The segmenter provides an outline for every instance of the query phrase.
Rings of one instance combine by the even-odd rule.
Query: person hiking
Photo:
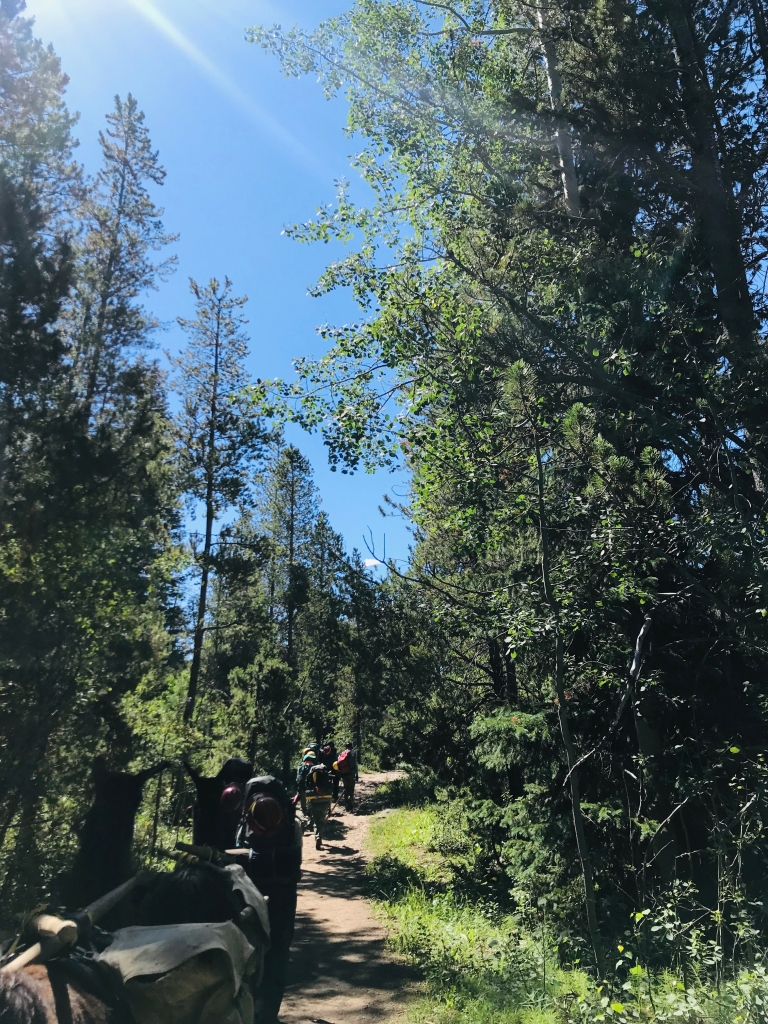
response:
[[[245,871],[258,889],[268,900],[271,946],[265,955],[263,979],[254,992],[255,1013],[254,1020],[262,1024],[279,1024],[278,1015],[288,977],[289,953],[294,931],[298,882],[301,876],[302,850],[302,830],[295,816],[295,808],[282,783],[272,776],[258,776],[249,780],[244,787],[243,814],[237,836],[237,847],[251,849]]]
[[[318,757],[316,752],[311,748],[306,748],[303,754],[302,759],[297,769],[296,784],[302,812],[306,817],[307,813],[306,795],[307,781],[310,771],[318,764]]]
[[[308,767],[302,772],[307,812],[312,828],[315,833],[315,845],[318,850],[322,848],[322,836],[324,823],[330,817],[334,779],[333,774],[323,762],[310,757],[307,762]]]
[[[335,766],[336,771],[341,780],[343,787],[343,802],[347,811],[352,811],[354,804],[354,796],[355,786],[359,777],[357,753],[351,742],[347,742],[344,749],[338,757]]]
[[[195,785],[197,796],[195,808],[193,838],[195,845],[209,845],[224,852],[230,848],[249,848],[249,856],[242,863],[247,875],[268,901],[271,946],[265,955],[263,979],[253,992],[258,1024],[278,1024],[278,1014],[288,976],[289,952],[294,930],[298,884],[301,874],[302,850],[302,831],[295,818],[295,809],[281,782],[270,775],[253,777],[253,765],[241,758],[229,758],[216,776],[208,779],[186,764]]]
[[[326,768],[332,781],[333,791],[333,801],[338,802],[340,778],[335,767],[338,756],[336,748],[332,741],[326,741],[322,746],[320,751],[319,760]]]

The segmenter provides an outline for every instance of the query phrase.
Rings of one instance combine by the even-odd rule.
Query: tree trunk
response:
[[[198,685],[205,628],[205,622],[212,542],[213,526],[215,519],[215,508],[214,504],[216,467],[215,457],[216,451],[218,378],[220,351],[221,304],[219,301],[214,348],[214,366],[210,410],[206,478],[206,523],[202,565],[201,582],[193,642],[193,653],[186,701],[184,708],[183,719],[186,724],[191,720],[195,707]]]
[[[0,852],[3,849],[7,832],[12,824],[17,812],[21,798],[18,790],[11,794],[5,809],[5,816],[0,826]]]
[[[665,786],[655,783],[654,814],[665,823],[654,835],[651,845],[651,861],[661,880],[666,885],[675,879],[678,848],[674,823],[666,820],[672,814],[672,804]],[[652,776],[654,766],[663,752],[662,740],[658,730],[652,726],[644,714],[640,701],[633,699],[634,719],[639,750],[643,761],[650,766]],[[646,857],[645,864],[649,863]]]
[[[556,130],[555,139],[558,153],[564,197],[567,211],[570,216],[575,217],[580,215],[580,200],[570,133],[567,126],[559,123]],[[537,10],[537,17],[549,87],[551,107],[557,118],[562,114],[562,81],[560,76],[556,51],[549,32],[544,11],[540,6]]]
[[[763,64],[763,75],[765,83],[768,84],[768,27],[762,7],[761,0],[751,0],[751,6],[762,64]]]
[[[637,636],[632,664],[629,672],[628,689],[614,724],[613,733],[618,724],[627,701],[631,703],[639,752],[642,759],[653,768],[655,760],[661,755],[663,748],[662,740],[658,730],[651,725],[644,713],[642,698],[638,697],[637,688],[644,661],[644,650],[646,641],[652,627],[652,617],[646,614],[642,627]],[[678,847],[674,825],[668,823],[657,831],[651,843],[652,861],[664,883],[669,883],[675,878]],[[655,791],[655,810],[665,822],[671,811],[671,803],[666,787],[657,785]],[[644,868],[648,865],[647,857],[644,862]]]
[[[112,288],[118,252],[118,241],[120,234],[124,209],[127,178],[129,172],[128,163],[128,144],[126,139],[126,147],[123,155],[115,221],[113,227],[107,264],[99,293],[99,305],[96,326],[94,350],[88,376],[86,399],[87,418],[89,422],[92,414],[92,406],[98,380],[99,365],[104,348],[104,335],[108,305],[112,294]]]
[[[159,824],[162,789],[162,783],[163,771],[161,770],[157,779],[157,786],[155,795],[152,830],[151,841],[151,855],[154,856],[157,844],[157,839]],[[162,757],[165,753],[165,742],[163,748]]]
[[[489,637],[487,641],[490,668],[496,697],[506,702],[511,708],[516,706],[518,695],[516,672],[514,662],[502,641],[494,637]]]
[[[533,422],[534,440],[538,471],[538,509],[540,533],[542,580],[546,599],[555,623],[555,688],[557,697],[558,719],[566,755],[571,798],[573,822],[584,887],[587,923],[598,972],[601,979],[605,977],[606,966],[597,917],[593,868],[584,826],[584,818],[581,805],[577,757],[571,733],[565,690],[564,648],[560,623],[560,609],[551,584],[549,539],[545,500],[544,469],[537,428]]]
[[[296,492],[295,470],[292,466],[290,475],[289,508],[289,532],[288,539],[289,543],[288,578],[288,590],[286,610],[287,616],[287,654],[289,667],[293,669],[294,665],[293,635],[294,631],[295,600],[294,589],[295,582],[294,575],[295,545]]]
[[[506,699],[510,708],[517,707],[519,693],[517,679],[515,662],[505,647],[504,651],[505,685]]]
[[[741,247],[741,231],[732,191],[720,161],[718,141],[719,119],[708,79],[700,59],[694,31],[687,8],[681,0],[673,0],[664,7],[674,40],[684,107],[691,136],[691,157],[697,212],[703,228],[717,290],[720,317],[733,346],[739,355],[748,357],[757,353],[756,322]]]

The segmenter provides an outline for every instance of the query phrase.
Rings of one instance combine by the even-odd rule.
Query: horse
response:
[[[64,958],[45,964],[33,964],[16,971],[0,974],[0,1024],[135,1024],[126,1003],[119,995],[119,990],[105,983],[103,979],[83,971],[82,966]],[[218,867],[201,862],[178,865],[172,873],[158,874],[137,909],[137,925],[156,926],[192,923],[218,923],[233,920],[241,911],[242,903],[238,902],[230,876]]]
[[[84,906],[123,883],[134,874],[131,850],[136,816],[141,802],[145,782],[159,774],[168,766],[168,762],[162,762],[134,774],[107,770],[105,759],[100,756],[93,760],[92,773],[95,793],[93,802],[79,831],[79,847],[71,868],[61,881],[58,894],[62,903],[70,907]]]
[[[106,1002],[94,994],[83,990],[68,982],[63,976],[43,965],[30,965],[18,971],[0,975],[0,1021],[4,1024],[129,1024],[130,1019],[113,1012]]]
[[[70,872],[64,876],[61,893],[67,906],[84,906],[127,881],[132,872],[131,849],[135,820],[146,780],[160,773],[168,763],[159,764],[133,775],[108,771],[103,757],[96,758],[92,766],[95,797],[79,833],[79,848]],[[32,964],[15,971],[0,974],[0,1024],[134,1024],[125,1002],[104,991],[104,985],[92,984],[68,967],[67,957],[47,964]],[[213,923],[233,920],[242,907],[234,894],[232,880],[221,868],[199,862],[178,865],[173,872],[156,874],[152,882],[138,891],[140,900],[130,913],[130,924],[152,926],[192,923]]]

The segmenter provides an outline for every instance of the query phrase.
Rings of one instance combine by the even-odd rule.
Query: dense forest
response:
[[[255,27],[248,33],[292,75],[315,75],[329,96],[344,95],[370,205],[355,205],[343,184],[335,203],[289,231],[298,242],[343,241],[347,254],[330,265],[315,290],[351,289],[360,306],[360,322],[324,332],[329,352],[319,360],[298,359],[298,381],[251,383],[245,302],[228,279],[191,284],[190,309],[178,311],[188,344],[166,374],[152,353],[151,293],[173,269],[173,242],[156,201],[165,175],[135,99],[117,99],[100,138],[104,165],[91,179],[75,161],[63,71],[12,0],[3,0],[0,21],[0,506],[0,897],[4,914],[34,903],[71,859],[95,751],[116,767],[173,764],[148,790],[136,843],[149,858],[166,832],[185,828],[189,794],[182,757],[208,769],[235,753],[288,780],[304,739],[355,739],[366,766],[408,766],[412,785],[460,820],[470,841],[461,879],[464,893],[502,906],[547,899],[562,961],[590,964],[601,976],[632,921],[650,963],[679,963],[683,948],[717,976],[753,961],[766,941],[768,668],[766,276],[768,177],[768,19],[759,0],[576,0],[572,2],[365,0],[312,33]],[[332,464],[343,472],[405,463],[413,484],[401,507],[415,533],[411,561],[375,579],[322,513],[309,464],[282,436],[286,421],[323,432]]]
[[[147,296],[174,270],[173,237],[164,227],[157,197],[166,176],[135,98],[117,98],[100,135],[103,164],[91,178],[73,158],[73,118],[62,99],[67,80],[54,53],[34,37],[31,21],[4,3],[0,24],[0,271],[1,389],[0,536],[0,898],[4,917],[39,900],[75,854],[78,824],[90,800],[90,764],[100,752],[114,769],[145,767],[166,759],[174,765],[152,786],[136,840],[147,857],[167,831],[188,827],[192,788],[181,759],[215,773],[225,757],[240,754],[291,782],[302,741],[330,736],[354,740],[375,764],[381,753],[379,698],[386,661],[380,638],[397,634],[397,601],[344,546],[322,509],[309,462],[258,414],[248,390],[245,302],[228,279],[191,284],[189,316],[178,318],[188,343],[166,371],[161,368]]]

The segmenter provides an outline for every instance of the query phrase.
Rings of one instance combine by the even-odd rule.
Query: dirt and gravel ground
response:
[[[394,776],[394,772],[362,774],[356,791],[363,811],[371,809],[372,813],[349,814],[339,805],[327,826],[322,850],[316,852],[312,835],[305,836],[303,877],[300,885],[296,930],[291,959],[291,979],[279,1017],[287,1024],[381,1024],[401,1015],[406,1001],[418,992],[418,978],[412,968],[397,959],[385,946],[386,931],[373,915],[363,893],[363,871],[365,863],[365,838],[375,812],[370,801],[378,785]]]

